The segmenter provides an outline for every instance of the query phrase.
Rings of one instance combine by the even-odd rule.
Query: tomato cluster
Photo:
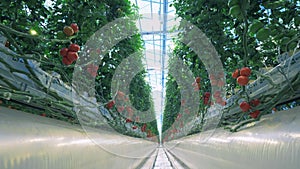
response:
[[[68,48],[63,48],[60,50],[60,54],[63,58],[62,60],[63,64],[68,65],[72,64],[72,63],[78,59],[78,52],[80,49],[79,45],[75,44],[70,44]]]
[[[70,44],[68,48],[63,48],[60,50],[60,54],[63,58],[62,61],[64,65],[69,65],[71,64],[78,59],[78,51],[80,50],[80,46],[77,44]],[[79,31],[79,28],[77,24],[75,23],[73,23],[69,26],[65,26],[63,30],[63,31],[67,36],[71,36]]]
[[[247,112],[253,108],[254,107],[258,106],[260,104],[260,100],[259,99],[255,99],[251,101],[249,102],[251,103],[249,103],[245,101],[241,102],[239,106],[240,106],[240,108],[243,112]],[[260,112],[259,110],[254,110],[256,111],[252,111],[249,115],[251,116],[249,117],[256,118],[259,116]]]
[[[237,69],[232,73],[232,77],[235,79],[237,79],[237,83],[242,86],[243,86],[247,85],[249,81],[249,77],[251,74],[251,69],[247,67],[242,68],[240,69],[241,70]]]
[[[226,101],[222,98],[221,91],[216,91],[213,95],[213,96],[216,100],[216,103],[222,106],[225,106],[226,105]]]

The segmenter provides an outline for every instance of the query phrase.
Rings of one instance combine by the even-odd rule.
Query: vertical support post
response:
[[[161,102],[161,115],[160,119],[162,123],[163,119],[164,98],[164,92],[165,84],[164,86],[165,80],[165,59],[167,52],[167,47],[166,49],[167,42],[166,44],[167,38],[167,26],[168,4],[168,0],[163,0],[163,23],[162,40],[162,56],[161,60],[162,68],[162,85]],[[161,134],[162,132],[162,128],[161,126],[159,130]],[[161,142],[161,137],[162,137],[160,133],[160,144]]]

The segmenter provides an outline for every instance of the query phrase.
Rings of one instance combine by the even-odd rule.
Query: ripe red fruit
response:
[[[76,61],[78,59],[78,55],[77,52],[68,52],[67,56],[66,56],[68,59],[69,60],[72,62]]]
[[[112,100],[108,102],[106,106],[109,110],[110,109],[115,105],[115,101],[113,100]]]
[[[62,48],[60,51],[60,55],[64,57],[67,56],[68,52],[69,49],[67,48]]]
[[[217,91],[213,94],[214,98],[220,98],[221,96],[221,91]]]
[[[97,72],[99,67],[93,64],[89,64],[87,67],[87,71],[92,77],[96,77],[97,76]]]
[[[242,86],[244,86],[248,84],[249,80],[250,79],[246,76],[239,76],[237,79],[237,83]]]
[[[147,125],[145,124],[143,124],[142,128],[141,126],[141,131],[143,132],[147,131],[146,130]]]
[[[250,76],[251,72],[251,69],[247,67],[245,67],[240,70],[240,75],[243,76]]]
[[[69,26],[72,28],[75,34],[76,33],[79,31],[79,28],[77,24],[75,23],[73,23]]]
[[[132,129],[135,129],[133,130],[137,129],[137,126],[132,126]]]
[[[250,110],[250,104],[244,101],[241,103],[240,102],[240,107],[243,112],[246,112]]]
[[[69,65],[73,63],[67,58],[67,57],[63,57],[62,61],[64,65]]]
[[[195,81],[196,83],[200,83],[201,79],[200,77],[196,77]]]
[[[210,95],[210,92],[205,92],[204,95],[204,97],[208,97],[209,99]]]
[[[259,116],[260,112],[261,111],[257,110],[253,112],[252,111],[249,115],[251,116],[249,117],[256,118]]]
[[[237,69],[232,73],[232,77],[235,79],[239,77],[239,69]]]
[[[209,105],[209,99],[205,98],[204,101],[204,105]]]
[[[127,118],[126,121],[126,123],[131,123],[133,121],[131,119]]]
[[[125,95],[122,91],[118,91],[117,94],[120,96],[125,96]]]
[[[77,44],[70,44],[68,49],[71,51],[76,52],[78,52],[80,50],[80,46]]]
[[[210,74],[209,76],[210,80],[216,80],[216,78],[214,74]]]
[[[260,104],[260,100],[259,99],[255,99],[251,101],[250,104],[254,106],[254,107],[259,105]]]
[[[65,26],[63,30],[64,33],[68,36],[72,36],[74,33],[74,29],[73,31],[72,27],[68,26]]]

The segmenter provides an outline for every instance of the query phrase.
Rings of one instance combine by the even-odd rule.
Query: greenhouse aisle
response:
[[[300,169],[300,0],[267,0],[263,1],[245,0],[98,0],[26,0],[4,1],[0,2],[0,103],[0,169]]]

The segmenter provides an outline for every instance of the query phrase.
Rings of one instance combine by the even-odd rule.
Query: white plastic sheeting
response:
[[[92,134],[90,129],[88,135],[77,125],[73,125],[60,121],[48,118],[0,107],[0,169],[127,169],[131,169],[138,165],[152,152],[156,149],[157,143],[152,142],[141,139],[137,139],[125,136],[113,134],[102,130],[96,130]],[[91,134],[95,138],[100,139],[90,139]],[[122,155],[116,154],[117,149]]]
[[[232,133],[219,129],[213,130],[199,134],[190,136],[177,140],[165,143],[165,147],[173,154],[189,167],[193,169],[300,169],[300,107],[296,107],[296,108],[271,114],[263,118],[260,122],[256,122],[254,126],[250,125],[238,132]]]
[[[113,169],[134,169],[152,152],[156,149],[157,144],[149,141],[113,134],[102,130],[98,130],[88,134],[100,139],[90,139],[86,133],[79,126],[70,124],[56,120],[29,114],[22,112],[0,107],[0,169]],[[300,107],[295,108],[287,111],[282,111],[265,117],[253,126],[249,126],[238,132],[232,133],[219,129],[210,131],[165,143],[165,147],[183,163],[192,169],[296,169],[300,169]],[[121,156],[111,151],[117,149],[129,156]]]

